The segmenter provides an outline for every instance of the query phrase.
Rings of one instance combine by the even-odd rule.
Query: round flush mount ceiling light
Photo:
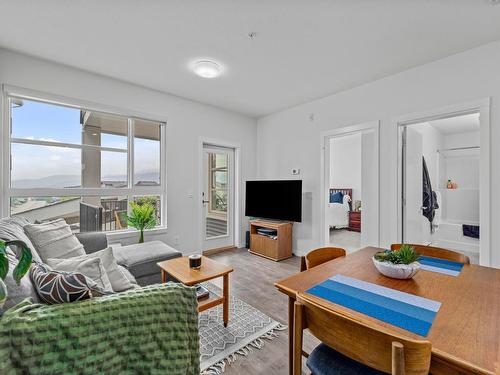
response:
[[[221,65],[214,61],[208,60],[199,60],[194,63],[193,68],[194,73],[203,78],[214,78],[218,77],[221,73],[222,69]]]

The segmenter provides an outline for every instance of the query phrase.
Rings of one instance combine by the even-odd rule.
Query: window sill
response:
[[[137,237],[138,239],[140,233],[138,230],[126,229],[128,230],[112,231],[106,233],[107,239],[110,244],[118,242],[122,240]],[[159,227],[152,229],[145,231],[145,236],[152,235],[159,235],[167,233],[167,227]]]

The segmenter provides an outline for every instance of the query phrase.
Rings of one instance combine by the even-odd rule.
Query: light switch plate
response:
[[[173,237],[173,241],[174,245],[179,245],[180,243],[180,237],[181,236],[177,235]]]

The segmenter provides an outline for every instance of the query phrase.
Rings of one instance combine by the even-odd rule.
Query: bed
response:
[[[331,188],[330,190],[328,207],[327,208],[327,215],[326,215],[329,227],[337,229],[345,228],[349,228],[349,211],[351,211],[352,198],[352,189],[340,188]],[[343,203],[330,203],[332,195],[340,191],[343,195]]]

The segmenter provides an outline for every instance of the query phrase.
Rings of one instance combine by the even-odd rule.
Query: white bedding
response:
[[[349,224],[349,206],[350,198],[348,195],[344,195],[343,204],[337,203],[329,203],[327,210],[327,218],[330,228],[336,228],[338,229],[343,228],[347,228]]]

